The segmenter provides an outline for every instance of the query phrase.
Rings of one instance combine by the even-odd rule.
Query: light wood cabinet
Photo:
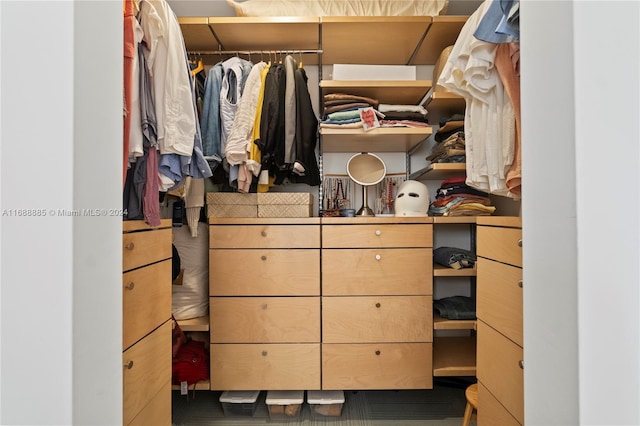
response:
[[[211,390],[255,390],[320,389],[320,326],[321,316],[320,293],[320,218],[265,219],[238,219],[210,218],[210,322]]]
[[[524,424],[523,368],[522,301],[522,240],[521,219],[517,217],[487,217],[477,219],[477,246],[478,260],[477,285],[478,289],[477,310],[478,321],[477,340],[477,375],[479,383],[478,418],[479,425],[494,425],[497,420],[504,424]]]
[[[163,425],[171,425],[171,379],[172,373],[171,350],[171,263],[172,252],[171,243],[171,220],[162,220],[160,227],[152,228],[141,221],[123,221],[123,228],[123,425],[142,425],[146,424]]]
[[[322,218],[322,389],[430,389],[433,384],[431,368],[432,348],[432,220],[428,218]]]

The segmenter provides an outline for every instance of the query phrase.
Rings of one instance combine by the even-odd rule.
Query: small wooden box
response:
[[[258,217],[268,218],[281,217],[309,217],[313,216],[312,210],[313,204],[313,196],[309,193],[257,193],[258,205]]]
[[[212,192],[207,194],[207,217],[243,217],[254,218],[258,217],[257,193],[243,193],[221,192]]]

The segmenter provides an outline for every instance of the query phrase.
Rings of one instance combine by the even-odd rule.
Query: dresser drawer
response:
[[[151,425],[158,426],[172,426],[172,395],[171,382],[167,382],[143,409],[127,426],[147,426]]]
[[[524,423],[523,371],[521,364],[523,357],[523,349],[481,321],[478,321],[477,338],[478,343],[477,354],[477,370],[478,378],[487,388],[519,422]]]
[[[323,295],[432,295],[432,248],[404,249],[402,248],[388,249],[327,249],[322,251],[322,283]]]
[[[172,248],[171,244],[172,238],[172,232],[170,227],[165,229],[159,229],[148,231],[125,233],[123,235],[123,271],[127,271],[142,266],[159,261],[172,258]]]
[[[210,226],[210,248],[320,248],[320,227],[316,225],[268,225],[216,225]]]
[[[320,342],[320,297],[212,297],[210,301],[210,317],[211,343],[278,343],[301,342]]]
[[[172,301],[171,275],[172,271],[172,263],[170,259],[138,269],[124,273],[123,280],[123,349],[127,348],[153,330],[159,325],[171,317]]]
[[[171,379],[172,372],[171,367],[171,337],[172,325],[171,321],[167,321],[156,330],[123,353],[123,424],[129,424],[133,419]]]
[[[278,296],[283,295],[308,296],[320,294],[320,249],[246,249],[241,250],[221,249],[210,249],[209,254],[210,273],[209,278],[209,295],[214,296]]]
[[[322,389],[350,389],[354,390],[375,389],[429,389],[433,388],[432,371],[432,343],[387,343],[383,344],[322,344]]]
[[[497,425],[502,426],[520,426],[520,424],[500,403],[488,390],[481,382],[478,382],[478,407],[482,407],[477,412],[478,420],[477,422],[478,426],[493,426]]]
[[[322,297],[322,326],[323,342],[332,343],[362,343],[385,342],[432,342],[432,296],[373,296],[371,297]]]
[[[522,281],[522,269],[520,268],[489,260],[480,257],[477,262],[477,317],[521,346],[523,346],[523,298],[521,285]]]
[[[504,228],[485,226],[477,226],[477,256],[483,257],[509,264],[522,267],[522,230],[515,228]]]
[[[362,248],[405,247],[409,248],[414,247],[432,247],[432,224],[386,224],[366,225],[362,225],[322,225],[322,244],[323,248]]]
[[[281,390],[301,389],[312,390],[320,389],[320,343],[308,344],[211,344],[211,390],[254,390],[258,389]]]

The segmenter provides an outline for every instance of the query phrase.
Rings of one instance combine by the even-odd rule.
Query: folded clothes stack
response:
[[[465,177],[447,179],[442,182],[440,187],[436,192],[435,200],[430,204],[428,212],[429,216],[484,216],[493,214],[495,211],[495,206],[493,206],[488,194],[468,186],[465,181]]]

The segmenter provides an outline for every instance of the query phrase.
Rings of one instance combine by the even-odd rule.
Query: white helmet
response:
[[[398,217],[423,216],[427,216],[430,202],[430,197],[428,187],[420,182],[413,180],[407,180],[401,184],[398,190],[395,201],[395,216]]]

